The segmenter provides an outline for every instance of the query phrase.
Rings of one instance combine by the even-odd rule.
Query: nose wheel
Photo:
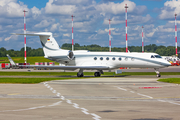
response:
[[[157,77],[161,77],[161,75],[159,74],[157,74]]]
[[[157,75],[157,77],[161,77],[160,73],[158,68],[154,68],[155,71]]]

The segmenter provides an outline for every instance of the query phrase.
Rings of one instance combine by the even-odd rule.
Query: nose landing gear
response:
[[[158,68],[154,68],[155,71],[157,75],[157,77],[161,77],[160,73]]]

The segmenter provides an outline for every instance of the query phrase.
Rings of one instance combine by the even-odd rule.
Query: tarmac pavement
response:
[[[154,78],[138,77],[134,78],[122,77],[113,77],[107,78],[103,77],[104,78],[75,79],[77,80],[62,80],[50,81],[38,84],[0,84],[0,120],[20,120],[24,119],[29,120],[69,120],[132,120],[180,120],[179,110],[180,112],[180,86],[176,84],[172,84],[159,82],[155,81],[159,78]]]

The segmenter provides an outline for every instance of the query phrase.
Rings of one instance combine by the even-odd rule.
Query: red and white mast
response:
[[[72,15],[71,18],[72,16],[72,51],[74,51],[74,45],[73,32],[73,17],[76,17]]]
[[[176,52],[176,56],[178,56],[177,51],[177,27],[176,18],[177,14],[175,12],[175,40]]]
[[[142,25],[142,53],[144,53],[144,47],[143,34],[143,29],[144,27]]]
[[[110,22],[111,20],[109,18],[109,52],[111,52],[111,33],[110,26]]]
[[[127,39],[128,41],[127,36],[127,9],[128,7],[126,3],[125,5],[125,13],[126,25],[126,54],[128,51],[128,44]]]
[[[25,59],[24,57],[25,63],[27,63],[26,54],[26,35],[24,35],[24,55]],[[24,11],[24,34],[26,34],[26,25],[25,12],[28,12],[24,10],[23,13]]]

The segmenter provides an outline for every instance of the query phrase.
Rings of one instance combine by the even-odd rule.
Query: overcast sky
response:
[[[109,24],[108,20],[111,19],[112,41],[112,47],[125,47],[125,9],[124,7],[126,3],[128,7],[128,46],[141,46],[142,39],[141,34],[143,24],[144,28],[144,37],[145,45],[154,44],[158,45],[171,46],[175,46],[175,40],[174,31],[175,25],[174,18],[175,20],[174,14],[177,13],[178,33],[178,37],[180,34],[180,0],[0,0],[0,47],[4,47],[9,50],[10,49],[20,50],[24,45],[24,40],[23,36],[17,36],[9,34],[11,33],[23,33],[24,27],[24,17],[23,10],[27,10],[26,16],[27,30],[28,33],[37,32],[52,32],[55,38],[60,46],[65,43],[71,43],[72,39],[71,35],[72,31],[71,26],[72,26],[71,15],[74,15],[74,43],[78,43],[81,45],[86,45],[97,44],[101,46],[109,46],[109,38],[108,34]],[[41,46],[39,39],[39,37],[31,37],[27,36],[27,46],[34,48],[40,48]],[[178,41],[178,47],[180,44]]]

